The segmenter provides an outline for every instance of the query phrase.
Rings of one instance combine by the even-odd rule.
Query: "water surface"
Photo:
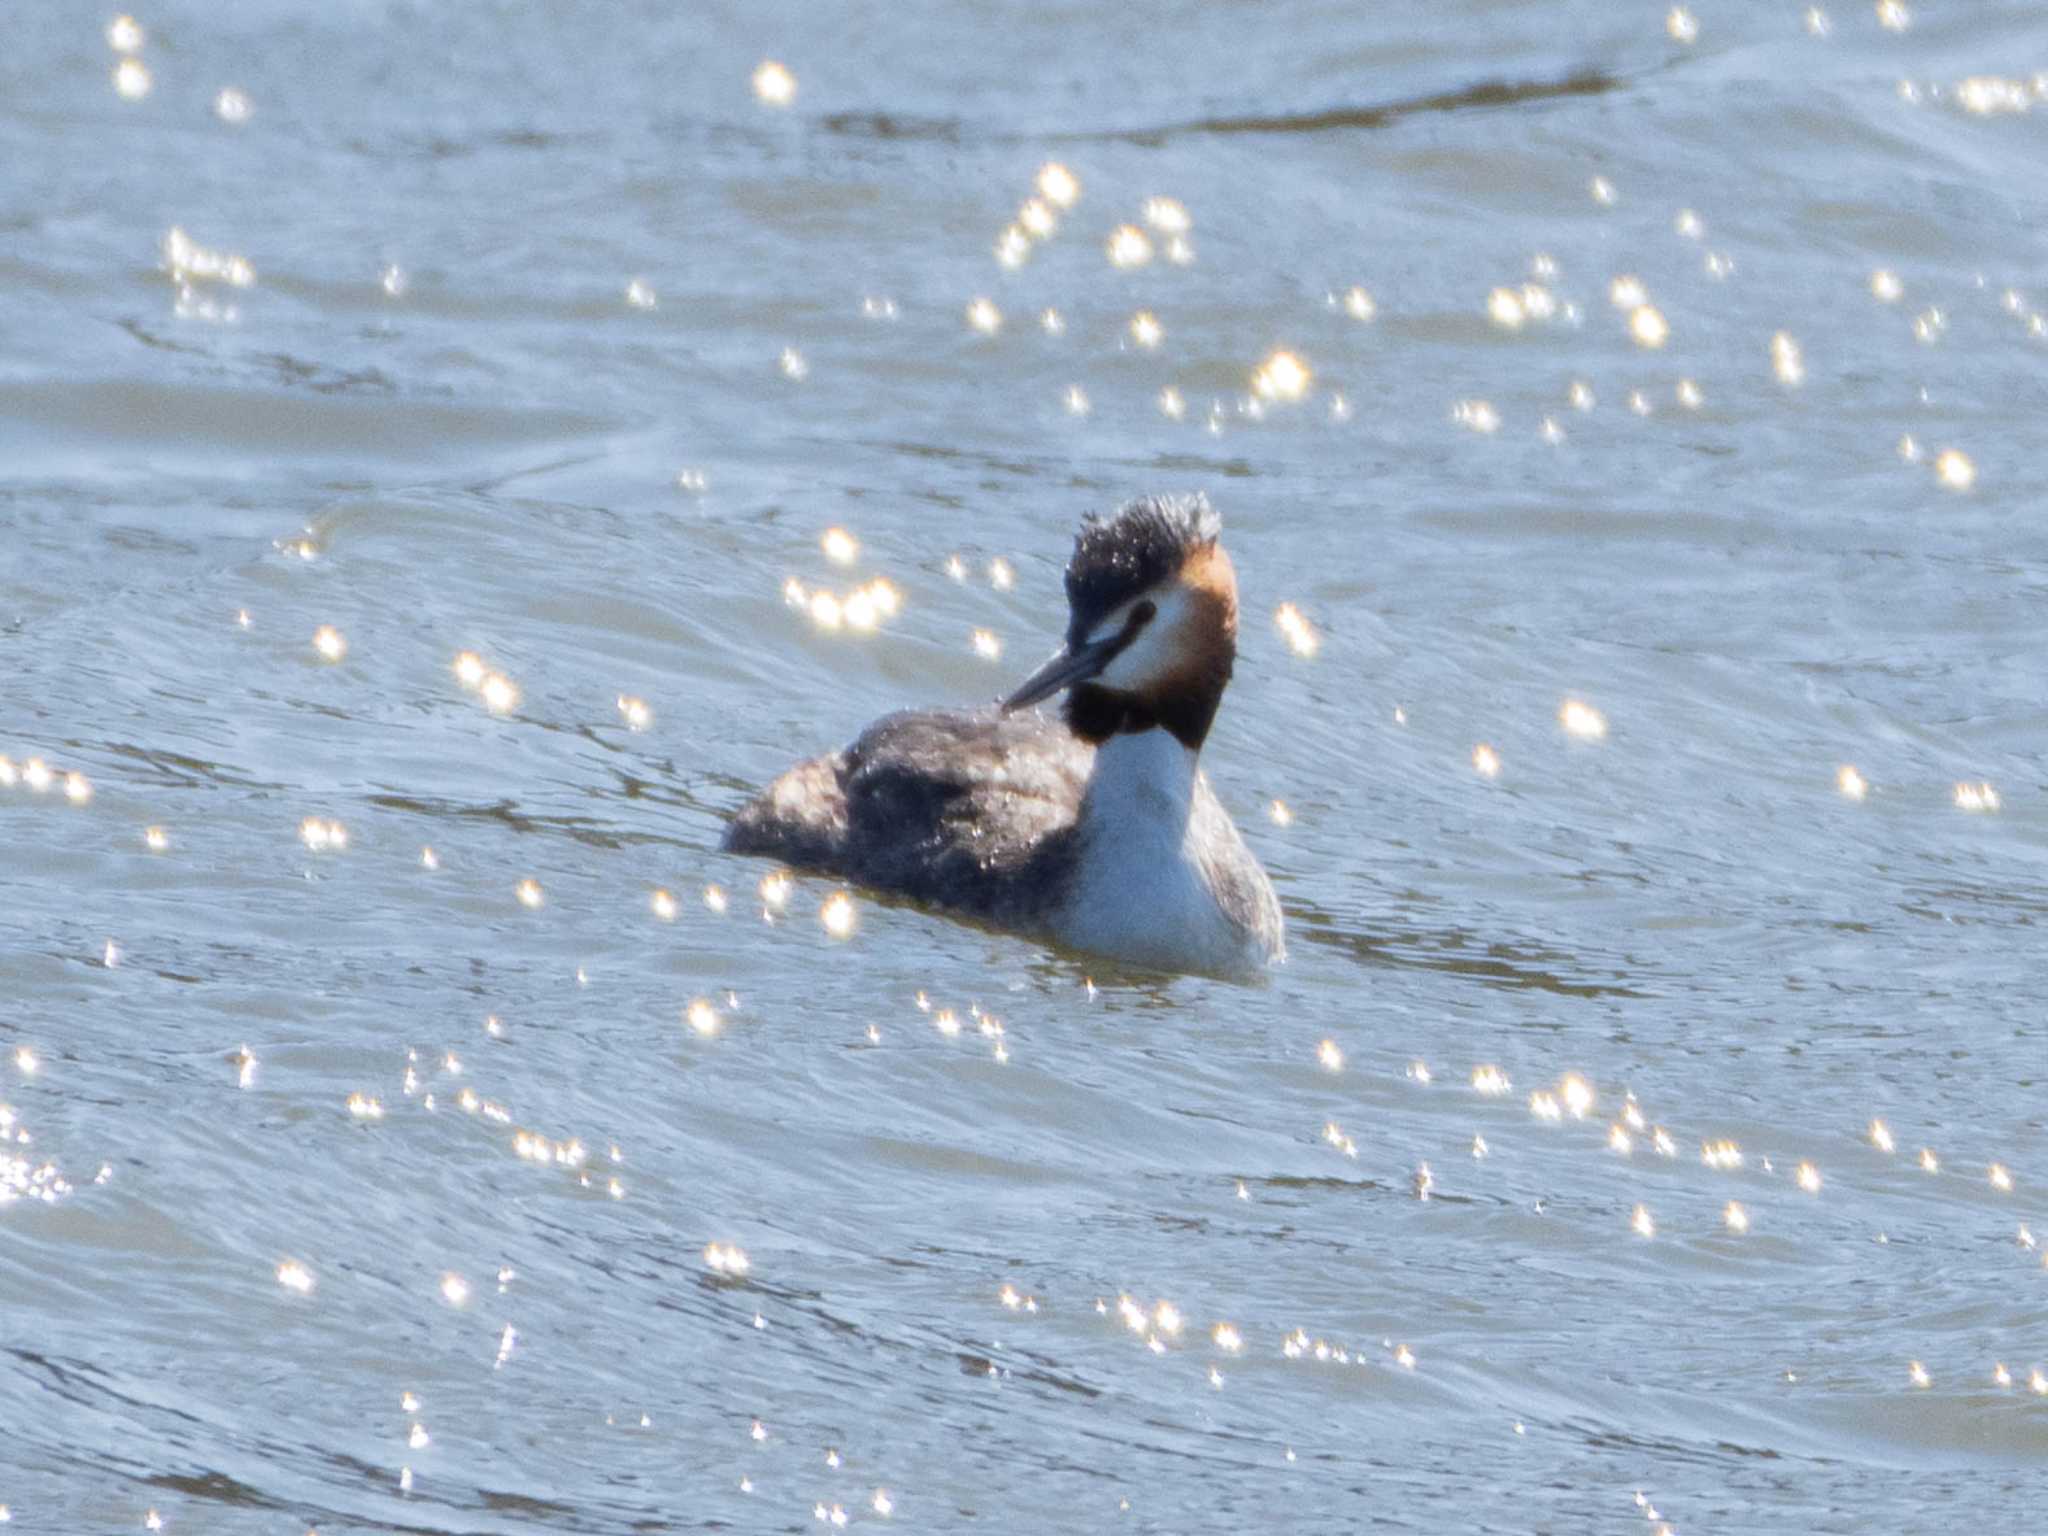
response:
[[[1004,7],[166,5],[149,11],[124,98],[104,15],[28,9],[0,54],[0,750],[0,1118],[0,1477],[16,1530],[429,1531],[972,1529],[1943,1530],[2038,1508],[2048,1424],[2041,1092],[2043,385],[2041,14],[2029,5],[1617,8],[1599,5]],[[725,816],[778,769],[900,704],[986,701],[1028,672],[1060,634],[1059,571],[1078,515],[1146,491],[1196,489],[1222,508],[1246,603],[1240,666],[1204,763],[1283,893],[1293,956],[1268,988],[1130,975],[858,895],[847,939],[819,918],[837,888],[716,852]],[[996,254],[1048,161],[1079,182],[1054,234]],[[869,634],[810,612],[882,577],[901,604]],[[1253,373],[1284,348],[1309,371],[1302,399],[1260,398]],[[1152,260],[1119,269],[1105,252],[1119,225],[1148,230]],[[504,680],[496,711],[454,669],[464,651]],[[754,93],[764,58],[795,78],[786,107]],[[1287,603],[1319,642],[1299,655],[1273,617]]]

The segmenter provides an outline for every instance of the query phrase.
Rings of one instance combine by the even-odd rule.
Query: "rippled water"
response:
[[[2043,871],[2041,157],[2048,22],[2025,4],[1631,7],[1593,5],[1005,7],[199,6],[139,13],[139,42],[73,5],[18,11],[0,55],[0,979],[0,1499],[21,1531],[834,1529],[1921,1529],[2036,1512],[2048,1417],[2039,1005]],[[1270,988],[1125,976],[864,896],[842,941],[819,918],[834,889],[715,852],[724,817],[775,770],[899,704],[989,699],[1051,647],[1073,521],[1145,489],[1211,494],[1245,583],[1244,655],[1204,762],[1282,889],[1294,954]],[[881,579],[901,598],[872,634],[815,623],[808,602]],[[1049,160],[1079,182],[1050,237],[1004,236]],[[1252,372],[1284,348],[1310,373],[1304,399],[1259,398]],[[1120,225],[1148,230],[1149,263],[1111,264]],[[756,97],[762,60],[787,65],[792,101]]]

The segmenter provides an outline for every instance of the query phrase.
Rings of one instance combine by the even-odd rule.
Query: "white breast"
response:
[[[1080,862],[1071,897],[1053,925],[1062,944],[1143,966],[1229,975],[1256,969],[1265,955],[1254,939],[1227,920],[1204,876],[1194,844],[1195,757],[1166,730],[1117,735],[1098,748],[1091,780],[1079,814]]]

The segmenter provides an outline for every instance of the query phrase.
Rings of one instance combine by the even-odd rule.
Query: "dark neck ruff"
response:
[[[1065,721],[1077,737],[1097,747],[1117,734],[1133,734],[1156,728],[1166,729],[1191,752],[1199,752],[1216,715],[1228,673],[1228,669],[1210,685],[1197,689],[1178,689],[1165,699],[1115,691],[1087,682],[1070,690],[1064,708]]]

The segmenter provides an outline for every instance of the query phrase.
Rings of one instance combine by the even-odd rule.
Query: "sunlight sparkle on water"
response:
[[[1341,1051],[1334,1040],[1326,1038],[1320,1042],[1317,1052],[1318,1063],[1327,1070],[1333,1072],[1341,1070],[1345,1061]]]
[[[780,353],[779,366],[783,374],[792,381],[800,382],[808,376],[809,368],[808,364],[800,351],[793,347],[787,347]]]
[[[1840,794],[1852,800],[1861,801],[1866,797],[1868,790],[1867,782],[1856,768],[1850,764],[1844,764],[1839,767],[1836,777],[1836,786]]]
[[[1362,322],[1372,321],[1376,314],[1376,304],[1369,292],[1364,287],[1354,286],[1344,296],[1343,305],[1346,312],[1353,319]]]
[[[1696,41],[1698,34],[1698,22],[1694,15],[1683,6],[1674,6],[1666,16],[1666,30],[1673,40],[1683,45],[1689,45]]]
[[[1595,175],[1589,182],[1588,187],[1589,193],[1595,202],[1603,206],[1612,206],[1618,201],[1618,191],[1606,177]]]
[[[1049,335],[1058,336],[1065,332],[1065,320],[1056,308],[1046,308],[1040,315],[1041,328]]]
[[[106,40],[112,51],[123,54],[132,54],[140,51],[146,40],[144,30],[132,16],[122,14],[117,16],[107,25]]]
[[[1063,403],[1069,414],[1079,417],[1087,415],[1091,408],[1089,397],[1080,384],[1069,385],[1063,395]]]
[[[1171,235],[1188,233],[1192,226],[1192,220],[1185,207],[1175,198],[1164,196],[1153,196],[1146,199],[1141,210],[1146,223],[1156,230]]]
[[[1594,1091],[1582,1076],[1574,1073],[1565,1075],[1559,1085],[1559,1096],[1568,1112],[1576,1119],[1584,1119],[1595,1102]]]
[[[764,104],[775,107],[787,107],[794,99],[797,89],[796,79],[785,65],[769,58],[758,65],[752,76],[752,87],[757,98]]]
[[[1290,808],[1283,800],[1273,799],[1268,808],[1269,819],[1276,825],[1284,827],[1293,824],[1294,816]]]
[[[538,909],[544,904],[545,898],[543,889],[537,881],[530,877],[520,880],[515,887],[515,896],[520,904],[529,909]]]
[[[1057,162],[1047,162],[1038,172],[1035,183],[1038,193],[1049,203],[1062,210],[1070,209],[1078,198],[1081,189],[1079,181],[1067,167]]]
[[[64,780],[64,793],[67,800],[74,805],[81,805],[86,803],[92,798],[93,790],[90,780],[83,773],[74,770],[66,773]]]
[[[1892,1153],[1895,1149],[1895,1142],[1889,1127],[1880,1119],[1873,1119],[1868,1128],[1868,1137],[1874,1147],[1887,1154]]]
[[[1732,1140],[1722,1140],[1702,1143],[1702,1162],[1710,1168],[1726,1171],[1742,1167],[1744,1159],[1738,1144]]]
[[[751,1265],[747,1253],[737,1245],[715,1241],[706,1246],[703,1257],[707,1267],[717,1274],[734,1277],[742,1277],[749,1273]],[[766,1438],[761,1434],[757,1434],[756,1438]]]
[[[1497,778],[1501,770],[1501,762],[1495,750],[1488,743],[1478,743],[1473,749],[1471,755],[1472,766],[1479,775],[1489,780]]]
[[[252,115],[253,107],[251,100],[246,93],[236,87],[228,87],[218,91],[213,104],[215,113],[220,120],[232,126],[239,126],[247,122]]]
[[[1987,116],[2030,111],[2035,101],[2025,80],[1999,76],[1979,75],[1966,78],[1956,85],[1955,97],[1964,110],[1972,115]]]
[[[1876,0],[1875,11],[1880,26],[1891,31],[1902,32],[1911,25],[1911,13],[1903,0]]]
[[[859,554],[859,545],[853,535],[842,527],[835,526],[827,529],[820,537],[820,546],[827,559],[838,565],[851,565]]]
[[[1896,303],[1903,295],[1903,286],[1899,278],[1891,270],[1880,268],[1870,274],[1869,287],[1873,297],[1883,304]]]
[[[2004,1165],[1994,1162],[1989,1165],[1987,1171],[1988,1181],[1994,1189],[2002,1193],[2009,1193],[2013,1187],[2013,1180],[2010,1172]]]
[[[1909,1379],[1916,1388],[1927,1388],[1930,1384],[1930,1377],[1921,1362],[1913,1359],[1909,1364]]]
[[[1579,700],[1569,699],[1561,706],[1558,718],[1566,732],[1581,739],[1596,740],[1604,737],[1607,730],[1606,720],[1600,712]]]
[[[646,701],[635,696],[617,695],[616,706],[627,727],[637,732],[645,730],[651,722],[651,711]]]
[[[1125,223],[1114,230],[1105,244],[1105,252],[1113,267],[1127,270],[1142,266],[1150,262],[1154,253],[1151,239],[1137,226]]]
[[[1252,389],[1260,399],[1292,403],[1301,400],[1309,391],[1314,377],[1305,362],[1292,352],[1283,349],[1274,351],[1252,375]]]
[[[708,1037],[716,1033],[719,1027],[719,1017],[709,1000],[698,997],[685,1008],[684,1019],[688,1026],[700,1036]]]
[[[678,910],[676,900],[671,892],[662,888],[657,888],[650,895],[650,908],[654,916],[663,921],[674,921]]]
[[[1002,315],[992,301],[985,297],[977,297],[967,306],[966,317],[970,328],[984,335],[993,335],[999,331],[1002,325]]]
[[[845,890],[831,894],[820,908],[820,920],[827,934],[833,939],[842,940],[850,937],[856,925],[856,908],[852,898]]]
[[[1958,808],[1970,812],[1994,812],[2000,808],[2000,799],[1995,789],[1987,782],[1972,783],[1960,782],[1954,786],[1954,802]]]
[[[1583,381],[1573,381],[1568,392],[1568,399],[1573,408],[1582,412],[1590,412],[1597,402],[1595,394],[1591,387]]]
[[[445,1302],[452,1306],[459,1307],[465,1306],[470,1296],[471,1287],[466,1279],[458,1273],[450,1271],[443,1274],[439,1283],[439,1291]]]
[[[761,879],[756,890],[765,907],[772,911],[779,911],[786,907],[793,889],[793,880],[786,872],[772,871]]]
[[[29,758],[23,765],[21,772],[22,779],[30,789],[38,793],[46,792],[54,780],[53,772],[41,758]]]
[[[624,300],[629,307],[642,310],[652,310],[658,306],[658,298],[652,286],[642,278],[636,277],[628,281],[624,291]]]
[[[1153,349],[1159,346],[1164,336],[1163,328],[1155,316],[1149,311],[1138,311],[1129,322],[1129,331],[1133,340],[1142,348]]]
[[[337,820],[307,817],[299,824],[299,835],[303,844],[311,851],[338,851],[347,847],[348,835],[345,826]]]
[[[1508,330],[1519,330],[1525,322],[1527,315],[1520,297],[1515,291],[1504,287],[1496,287],[1489,293],[1486,307],[1489,318],[1494,324]]]
[[[484,678],[479,689],[480,696],[487,709],[494,714],[504,714],[510,712],[519,702],[518,688],[503,673],[492,672]]]
[[[1179,391],[1171,386],[1167,386],[1160,391],[1157,404],[1162,414],[1172,420],[1178,421],[1184,418],[1186,407],[1185,400]]]
[[[1475,1091],[1487,1096],[1502,1096],[1511,1091],[1512,1085],[1508,1075],[1498,1066],[1488,1064],[1474,1067],[1471,1076],[1471,1084]]]
[[[1656,1230],[1654,1220],[1645,1205],[1637,1203],[1632,1213],[1630,1225],[1632,1230],[1638,1235],[1646,1239],[1653,1238]]]
[[[1921,1169],[1928,1174],[1939,1173],[1939,1161],[1932,1149],[1923,1147],[1919,1153],[1918,1162]]]
[[[994,254],[999,264],[1007,269],[1014,269],[1022,265],[1029,257],[1032,250],[1031,239],[1027,231],[1016,223],[1006,227],[999,236],[994,247]]]
[[[125,99],[138,100],[147,95],[152,87],[152,80],[149,70],[138,58],[122,58],[113,71],[113,84],[118,94]]]
[[[1457,424],[1482,435],[1494,434],[1501,426],[1501,418],[1497,409],[1488,401],[1481,399],[1465,399],[1454,402],[1450,418]]]
[[[1002,649],[1001,641],[993,632],[986,629],[978,628],[971,633],[970,642],[976,655],[987,661],[994,661],[1000,657]]]
[[[1800,1188],[1807,1193],[1818,1193],[1822,1185],[1822,1178],[1816,1167],[1810,1162],[1802,1161],[1796,1169],[1795,1178]]]
[[[1631,335],[1637,344],[1647,349],[1661,348],[1669,338],[1669,327],[1662,313],[1654,305],[1642,304],[1630,312],[1629,325]]]
[[[1798,342],[1787,332],[1781,330],[1773,334],[1770,344],[1770,354],[1774,374],[1780,383],[1788,387],[1795,387],[1803,382],[1805,371],[1802,351]]]
[[[1648,304],[1647,291],[1641,279],[1631,274],[1623,274],[1612,279],[1609,286],[1609,299],[1613,307],[1624,312],[1629,312]]]
[[[1935,460],[1935,474],[1944,488],[1954,491],[1966,491],[1974,485],[1976,474],[1975,466],[1968,456],[1959,450],[1951,448],[1940,453]]]
[[[1292,602],[1284,602],[1276,609],[1274,617],[1275,623],[1290,650],[1297,656],[1308,657],[1315,655],[1320,645],[1320,639],[1312,624]]]
[[[312,641],[313,647],[323,660],[332,663],[341,661],[348,651],[347,639],[333,626],[323,625],[315,630]]]

